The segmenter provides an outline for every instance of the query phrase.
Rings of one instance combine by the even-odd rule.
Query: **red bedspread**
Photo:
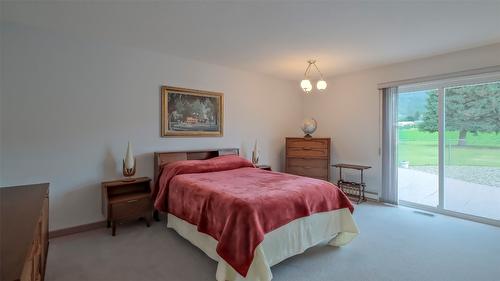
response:
[[[246,276],[253,259],[255,249],[263,240],[265,234],[296,219],[316,213],[346,208],[353,212],[353,207],[348,198],[333,184],[319,180],[287,174],[267,171],[255,168],[249,161],[237,156],[223,156],[207,160],[195,161],[181,161],[170,164],[163,168],[155,189],[155,207],[197,226],[198,231],[209,235],[218,241],[217,253],[242,276]]]

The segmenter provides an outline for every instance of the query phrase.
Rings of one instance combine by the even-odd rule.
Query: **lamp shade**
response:
[[[321,79],[322,80],[318,80],[316,86],[319,91],[322,91],[326,89],[327,88],[327,84],[325,80]]]
[[[302,89],[304,92],[309,93],[312,89],[312,85],[310,81],[311,80],[305,79],[301,81],[300,85]]]

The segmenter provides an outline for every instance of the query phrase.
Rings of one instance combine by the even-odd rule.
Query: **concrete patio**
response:
[[[445,180],[445,208],[452,211],[484,217],[492,219],[500,220],[500,187],[467,182],[462,180],[447,178]],[[420,204],[431,206],[438,206],[438,175],[411,169],[411,168],[398,168],[399,199]]]

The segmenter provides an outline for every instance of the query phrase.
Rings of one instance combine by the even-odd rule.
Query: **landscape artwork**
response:
[[[161,134],[163,137],[168,136],[222,136],[223,132],[223,94],[219,93],[189,89],[164,86],[161,89],[162,107]]]

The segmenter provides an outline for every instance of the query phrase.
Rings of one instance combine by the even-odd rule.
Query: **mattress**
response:
[[[171,214],[168,214],[168,227],[174,230],[180,235],[204,252],[209,257],[218,262],[216,277],[217,281],[234,281],[241,280],[268,281],[272,279],[271,266],[275,265],[288,258],[301,253],[307,249],[320,243],[325,242],[332,246],[342,246],[348,243],[357,236],[359,232],[355,222],[351,213],[347,208],[314,214],[307,217],[296,219],[270,232],[265,234],[264,240],[255,248],[254,257],[246,277],[242,276],[227,263],[218,255],[216,250],[218,241],[213,238],[209,235],[197,231],[197,226],[181,219]]]

